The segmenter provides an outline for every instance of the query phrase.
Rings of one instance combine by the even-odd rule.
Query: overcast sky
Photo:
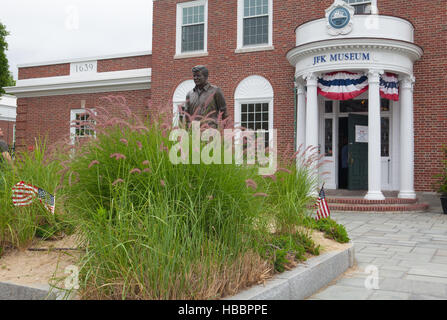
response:
[[[11,34],[7,38],[9,48],[7,55],[11,71],[17,80],[17,64],[43,62],[55,60],[144,51],[152,50],[152,0],[0,0],[0,20]]]

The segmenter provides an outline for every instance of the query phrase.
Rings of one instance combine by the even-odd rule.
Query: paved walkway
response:
[[[391,214],[379,213],[331,213],[334,219],[345,226],[351,239],[355,244],[355,254],[357,266],[328,286],[308,299],[350,299],[371,300],[378,299],[382,300],[399,299],[440,299],[447,300],[447,216],[438,212],[420,213],[395,213]]]

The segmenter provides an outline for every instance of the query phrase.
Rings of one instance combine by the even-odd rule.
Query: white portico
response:
[[[382,189],[399,190],[399,198],[415,198],[414,183],[414,138],[413,115],[413,88],[415,81],[413,74],[413,64],[422,57],[423,50],[414,43],[414,26],[408,21],[400,18],[375,14],[369,15],[355,15],[352,7],[340,0],[336,0],[332,6],[326,10],[326,18],[311,21],[299,26],[296,30],[296,47],[287,53],[287,59],[295,68],[295,84],[297,88],[297,146],[320,146],[320,152],[325,152],[326,160],[332,161],[319,170],[329,172],[326,187],[336,189],[340,184],[338,163],[340,158],[338,127],[341,123],[340,118],[354,112],[346,111],[345,103],[319,95],[319,79],[326,74],[341,71],[367,77],[367,90],[357,97],[359,105],[366,101],[365,110],[357,110],[360,115],[363,111],[367,123],[360,127],[366,128],[367,170],[367,193],[365,198],[369,200],[384,200]],[[380,86],[382,77],[390,73],[397,75],[399,80],[399,101],[391,101],[385,109],[381,102]],[[384,125],[388,125],[385,137],[388,144],[384,158],[384,136],[380,133]],[[333,101],[329,108],[326,101]],[[333,119],[332,123],[325,119]]]

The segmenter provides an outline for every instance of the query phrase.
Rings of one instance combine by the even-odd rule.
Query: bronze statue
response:
[[[208,69],[204,66],[200,65],[192,68],[193,78],[196,86],[187,94],[186,98],[185,111],[189,114],[203,117],[207,116],[210,122],[209,125],[213,127],[217,127],[217,124],[220,113],[221,115],[221,120],[225,119],[228,117],[225,99],[222,90],[216,86],[212,85],[208,82]]]

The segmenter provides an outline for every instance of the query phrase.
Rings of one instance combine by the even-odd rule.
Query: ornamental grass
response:
[[[232,164],[173,164],[169,158],[169,152],[178,141],[170,141],[169,135],[172,130],[172,114],[161,109],[151,108],[152,112],[148,120],[136,115],[126,104],[124,99],[110,96],[105,98],[107,106],[86,111],[89,121],[72,124],[79,129],[95,133],[93,137],[83,139],[72,146],[65,143],[54,145],[51,150],[37,147],[32,153],[24,153],[14,168],[5,174],[0,196],[1,204],[9,209],[0,215],[0,242],[19,245],[32,240],[40,226],[45,225],[50,234],[76,232],[80,240],[79,247],[84,249],[79,262],[79,294],[82,299],[217,299],[234,294],[252,285],[257,284],[305,259],[310,254],[317,255],[320,247],[310,238],[312,224],[308,208],[316,200],[312,193],[316,190],[318,182],[312,173],[323,163],[313,150],[307,149],[281,154],[278,172],[268,176],[259,176],[257,165],[235,164],[234,155]],[[40,205],[19,209],[10,203],[12,185],[21,180],[36,184],[56,194],[56,214],[50,214]],[[206,119],[193,115],[183,115],[186,119],[202,121],[201,132],[207,129]],[[229,127],[229,120],[219,120],[219,131]],[[191,143],[187,155],[191,161],[194,151]],[[191,129],[182,121],[181,127]]]

